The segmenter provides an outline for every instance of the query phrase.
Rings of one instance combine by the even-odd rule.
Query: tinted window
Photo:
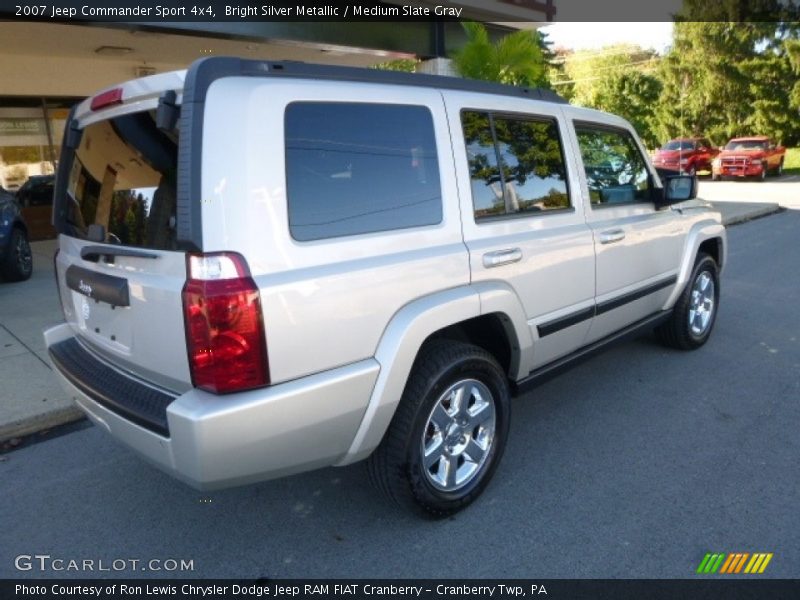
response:
[[[661,149],[671,151],[682,150],[693,150],[695,146],[694,142],[685,140],[674,140],[665,144]]]
[[[725,147],[726,150],[761,150],[767,148],[767,143],[763,141],[753,140],[731,140]]]
[[[576,131],[592,204],[615,204],[650,200],[649,183],[649,174],[646,164],[631,135],[627,131],[596,128],[576,124]]]
[[[479,219],[488,217],[524,213],[533,213],[570,207],[566,182],[566,173],[556,121],[494,115],[466,110],[462,118],[470,172],[475,218]]]
[[[304,241],[436,224],[442,221],[442,201],[432,116],[426,107],[414,106],[342,103],[304,102],[288,105],[285,116],[287,186],[290,231],[294,239]]]
[[[90,125],[83,132],[80,145],[73,158],[68,185],[66,220],[67,230],[62,233],[85,239],[91,224],[103,225],[106,242],[160,249],[175,248],[177,133],[168,135],[155,127],[154,112],[131,114]]]

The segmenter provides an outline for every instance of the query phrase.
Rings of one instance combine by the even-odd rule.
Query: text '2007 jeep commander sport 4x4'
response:
[[[53,220],[60,234],[56,274],[66,322],[45,332],[49,355],[64,386],[94,421],[161,468],[195,486],[214,489],[368,458],[371,476],[395,501],[442,516],[466,506],[484,490],[502,455],[508,431],[510,389],[541,378],[619,337],[654,326],[665,343],[685,349],[700,347],[711,333],[719,301],[719,272],[726,258],[725,232],[718,215],[696,199],[694,177],[659,178],[630,124],[616,116],[570,106],[553,93],[450,78],[346,68],[212,58],[196,62],[188,71],[157,75],[110,88],[78,105],[69,119],[57,180]]]

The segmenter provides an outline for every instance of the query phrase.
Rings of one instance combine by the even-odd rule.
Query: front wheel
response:
[[[683,350],[692,350],[700,347],[706,342],[710,335],[715,321],[719,303],[719,280],[718,267],[712,256],[700,253],[688,283],[675,305],[670,319],[656,328],[656,335],[664,345]]]
[[[473,345],[447,340],[435,340],[425,344],[416,360],[395,415],[381,444],[369,459],[369,470],[372,481],[399,505],[437,517],[444,517],[465,508],[479,496],[488,484],[503,454],[509,427],[510,394],[505,374],[492,355]]]

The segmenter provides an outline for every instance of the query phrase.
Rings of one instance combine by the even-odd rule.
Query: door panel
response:
[[[587,221],[593,234],[596,258],[596,315],[587,338],[587,343],[599,339],[660,310],[674,286],[684,241],[682,216],[672,209],[656,210],[651,198],[652,175],[643,153],[633,134],[626,129],[578,122],[575,130],[577,143],[583,164],[583,198],[588,208]]]
[[[470,96],[453,93],[446,100],[458,176],[464,238],[469,251],[471,281],[502,281],[513,287],[525,311],[535,344],[532,364],[521,366],[524,373],[570,352],[582,344],[591,322],[594,291],[594,247],[592,233],[586,223],[580,199],[573,191],[578,189],[573,166],[564,159],[561,111],[557,105],[540,104],[522,115],[517,101],[496,98],[483,105]]]

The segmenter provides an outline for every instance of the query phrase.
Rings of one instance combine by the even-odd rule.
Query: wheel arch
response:
[[[725,227],[717,221],[704,220],[696,224],[690,231],[684,248],[684,252],[679,271],[677,282],[663,308],[667,310],[673,307],[688,281],[699,253],[709,254],[717,263],[720,275],[727,260],[727,241]]]
[[[494,356],[510,379],[517,379],[522,365],[531,349],[530,333],[526,323],[520,330],[520,320],[525,323],[521,305],[515,294],[504,285],[466,285],[414,301],[397,312],[386,328],[376,350],[375,357],[381,369],[360,425],[346,454],[335,465],[343,466],[365,458],[380,444],[398,405],[415,360],[424,344],[430,339],[451,339],[465,341],[485,349]],[[505,307],[512,311],[499,310]]]

